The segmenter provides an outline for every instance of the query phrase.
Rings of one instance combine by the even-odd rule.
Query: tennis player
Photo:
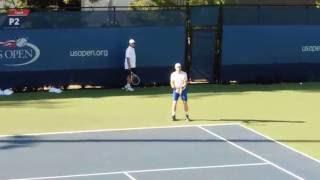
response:
[[[173,94],[172,113],[172,120],[175,121],[176,121],[176,115],[177,103],[180,96],[182,100],[184,105],[185,119],[186,121],[190,121],[189,115],[188,113],[189,109],[187,101],[188,101],[188,97],[187,92],[188,94],[187,85],[187,73],[183,71],[182,70],[181,65],[180,63],[176,63],[175,66],[175,72],[174,72],[171,74],[170,83],[173,90]]]
[[[124,64],[127,81],[127,83],[124,87],[125,90],[130,91],[134,91],[134,90],[131,86],[132,81],[131,74],[132,72],[135,73],[136,63],[136,56],[135,49],[136,43],[134,39],[130,39],[129,41],[129,45],[127,49],[126,48],[125,60]]]

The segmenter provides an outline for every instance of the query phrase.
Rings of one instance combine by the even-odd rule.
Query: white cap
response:
[[[135,40],[134,39],[130,39],[129,42],[129,44],[134,44],[135,42]]]
[[[175,66],[175,68],[181,67],[181,64],[180,63],[176,63]]]

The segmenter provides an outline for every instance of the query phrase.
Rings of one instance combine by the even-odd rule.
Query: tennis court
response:
[[[119,180],[135,180],[180,179],[186,180],[197,179],[244,179],[248,180],[259,179],[279,179],[283,180],[306,179],[320,179],[320,165],[319,161],[278,142],[258,132],[240,124],[217,124],[215,125],[192,125],[169,127],[143,128],[110,130],[84,131],[80,132],[37,134],[18,136],[1,136],[0,141],[0,179],[6,180],[21,179],[29,180],[52,179],[74,179],[81,180],[85,179],[96,180],[104,179]]]

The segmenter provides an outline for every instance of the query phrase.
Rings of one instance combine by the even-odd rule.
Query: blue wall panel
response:
[[[320,38],[320,26],[309,26],[305,25],[297,26],[291,25],[293,26],[224,26],[223,47],[222,72],[222,78],[225,80],[231,80],[254,81],[264,79],[272,81],[280,81],[315,80],[320,79],[319,75],[320,57],[320,46],[319,42]],[[308,68],[308,71],[303,70]]]
[[[0,78],[0,84],[7,84],[8,79],[11,79],[10,86],[34,84],[48,82],[55,82],[61,84],[68,84],[69,82],[82,83],[81,77],[90,81],[90,75],[95,75],[91,79],[97,79],[94,84],[101,82],[108,84],[118,84],[122,83],[117,77],[122,77],[125,50],[127,47],[129,38],[134,38],[137,42],[137,65],[144,82],[168,82],[169,75],[172,65],[176,62],[184,62],[185,34],[185,28],[182,26],[172,26],[170,27],[141,27],[119,28],[94,28],[72,29],[49,29],[27,30],[0,30],[0,73],[2,73],[2,78]],[[54,75],[45,80],[47,72],[39,76],[42,72],[57,71],[56,76],[58,79],[58,73],[65,74],[64,78],[60,79],[56,81]],[[33,73],[38,72],[37,77],[31,76],[26,81],[27,72]],[[156,71],[162,69],[162,73],[149,75],[152,70]],[[91,72],[91,73],[81,75],[81,70]],[[70,72],[78,72],[77,76]],[[39,82],[37,78],[44,80]],[[113,77],[107,79],[106,76]],[[15,75],[19,74],[19,78]],[[13,82],[20,82],[16,84]]]

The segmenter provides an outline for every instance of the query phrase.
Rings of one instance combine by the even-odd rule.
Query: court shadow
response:
[[[0,144],[4,143],[8,145],[0,146],[0,150],[8,150],[18,148],[25,148],[32,147],[36,144],[39,145],[42,143],[48,144],[48,143],[52,144],[63,145],[90,143],[94,144],[98,143],[225,143],[225,140],[212,138],[204,139],[191,138],[187,139],[167,138],[138,138],[140,139],[132,138],[123,138],[125,139],[119,138],[120,139],[114,138],[100,138],[94,139],[96,138],[70,139],[65,138],[59,139],[33,139],[23,140],[19,137],[18,140],[14,138],[13,140],[0,140]],[[227,141],[236,142],[260,143],[274,143],[273,140],[257,138],[258,139],[234,138]],[[316,139],[275,139],[279,142],[290,143],[320,143],[320,140]],[[113,145],[109,144],[107,145]]]
[[[213,122],[239,122],[248,124],[257,123],[305,123],[305,121],[298,121],[282,120],[266,120],[250,119],[203,119],[199,118],[201,119],[190,119],[193,121],[202,121],[206,122],[204,121]]]
[[[53,109],[60,108],[60,107],[64,108],[66,107],[65,103],[61,102],[45,100],[39,100],[37,101],[6,101],[0,102],[0,108],[19,108],[32,107],[42,109]]]
[[[166,95],[170,96],[172,89],[168,86],[161,86],[159,87],[142,87],[136,88],[136,92],[127,92],[119,88],[115,89],[91,89],[69,90],[65,91],[61,94],[51,94],[45,91],[25,93],[17,93],[12,96],[8,97],[0,97],[0,101],[17,101],[40,100],[58,99],[79,98],[101,98],[119,96],[140,96],[148,98],[152,98],[161,96]],[[291,90],[289,91],[316,92],[320,92],[320,83],[307,83],[300,85],[297,83],[289,83],[285,84],[272,84],[268,85],[254,84],[245,84],[227,85],[205,84],[195,84],[189,86],[189,91],[193,98],[200,98],[215,95],[224,95],[226,92],[229,95],[235,94],[234,95],[240,94],[244,92],[261,92],[282,91]]]
[[[35,145],[35,142],[37,142],[37,138],[34,136],[27,136],[21,135],[17,135],[15,136],[7,137],[0,140],[0,151],[3,150],[8,150],[20,148],[27,148],[31,147]]]

